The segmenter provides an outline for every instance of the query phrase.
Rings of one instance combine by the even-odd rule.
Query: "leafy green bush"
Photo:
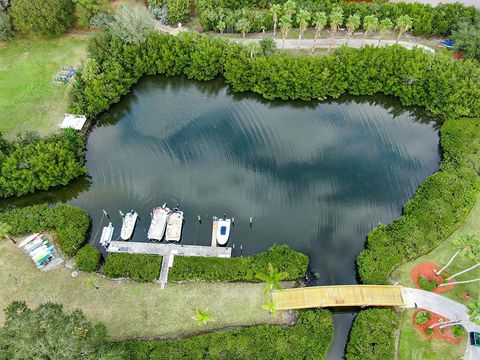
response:
[[[81,270],[89,272],[93,272],[97,270],[100,260],[100,253],[95,247],[90,244],[87,244],[80,249],[77,253],[75,257],[76,266]]]
[[[452,328],[452,333],[455,338],[461,338],[465,336],[466,335],[466,331],[464,327],[460,325],[454,325]]]
[[[10,17],[7,12],[3,11],[0,11],[0,41],[8,41],[13,39],[13,34],[11,21]]]
[[[346,360],[366,360],[389,359],[393,359],[395,350],[395,332],[398,327],[398,315],[392,309],[368,309],[360,312],[355,319],[350,335],[347,347]]]
[[[433,335],[435,331],[433,329],[429,328],[427,328],[427,330],[426,328],[424,332],[425,334],[425,335],[429,336]]]
[[[99,13],[103,13],[109,11],[109,5],[108,0],[73,0],[75,7],[75,13],[76,21],[77,25],[84,28],[88,28],[90,25],[90,21],[92,17]]]
[[[425,290],[426,291],[432,291],[436,289],[437,285],[436,281],[434,280],[428,280],[425,276],[421,275],[418,279],[418,283],[421,289]]]
[[[127,277],[142,282],[158,280],[159,277],[162,260],[161,256],[151,255],[129,254],[114,253],[107,255],[103,271],[105,275],[112,278]]]
[[[431,316],[430,312],[426,311],[421,311],[417,313],[415,317],[415,323],[418,325],[423,325],[427,323],[430,320]]]
[[[12,209],[12,210],[0,213],[0,221],[8,224],[13,228],[10,235],[15,236],[22,235],[33,232],[39,232],[47,230],[52,230],[56,232],[56,239],[60,248],[65,255],[73,256],[85,241],[90,224],[89,217],[85,210],[64,204],[62,204],[50,209],[47,205],[36,205]]]
[[[246,281],[258,281],[255,274],[262,273],[267,273],[269,262],[280,272],[284,272],[288,273],[287,280],[296,280],[305,276],[308,264],[308,257],[301,253],[294,251],[286,245],[274,245],[266,251],[253,256],[230,258],[213,258],[191,257],[175,257],[174,263],[169,273],[170,280],[174,281],[199,280]]]
[[[292,326],[258,325],[232,331],[221,331],[175,340],[153,341],[144,342],[140,341],[129,341],[121,343],[115,343],[113,346],[125,354],[124,359],[146,360],[187,359],[197,360],[204,359],[256,359],[260,360],[283,359],[326,359],[327,353],[333,338],[333,323],[331,315],[327,310],[305,310],[299,312],[296,324]]]
[[[46,139],[40,140],[31,133],[23,133],[15,144],[11,144],[8,153],[0,153],[0,197],[19,196],[41,190],[46,190],[57,185],[65,185],[74,179],[88,172],[83,165],[83,139],[79,134],[67,132],[62,136],[56,136]]]
[[[10,11],[13,21],[14,27],[23,32],[27,32],[38,33],[44,35],[59,35],[64,33],[72,26],[74,19],[74,5],[72,0],[12,0]]]
[[[167,19],[168,23],[172,25],[176,25],[179,23],[185,24],[184,23],[188,22],[190,14],[190,4],[189,0],[167,0],[167,10],[168,8]]]

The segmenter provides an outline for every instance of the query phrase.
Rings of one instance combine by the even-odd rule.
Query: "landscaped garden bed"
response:
[[[425,262],[415,267],[411,272],[411,279],[415,284],[417,288],[432,292],[439,293],[453,289],[455,285],[450,285],[439,287],[437,286],[446,282],[454,282],[454,280],[446,280],[447,274],[443,273],[441,277],[434,272],[440,270],[440,267],[437,265],[429,262]]]

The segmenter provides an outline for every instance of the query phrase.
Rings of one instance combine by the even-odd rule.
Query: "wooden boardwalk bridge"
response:
[[[318,286],[277,290],[271,294],[277,310],[299,309],[325,307],[358,307],[375,306],[386,307],[395,306],[404,307],[405,303],[402,294],[402,286],[378,285],[340,285],[336,286]]]

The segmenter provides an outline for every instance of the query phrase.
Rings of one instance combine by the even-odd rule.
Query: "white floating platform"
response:
[[[112,241],[107,252],[114,253],[148,254],[164,256],[168,256],[171,252],[176,256],[189,256],[206,257],[227,258],[231,258],[232,248],[228,247],[220,247],[174,244],[168,243],[164,244],[156,243],[127,242],[121,241]]]
[[[82,115],[69,114],[65,114],[65,115],[62,121],[59,126],[59,127],[63,129],[68,128],[72,128],[78,131],[82,130],[84,125],[86,121],[86,116]]]

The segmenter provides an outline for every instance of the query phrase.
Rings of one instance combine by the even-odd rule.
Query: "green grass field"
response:
[[[398,360],[451,360],[463,358],[464,350],[465,352],[466,341],[464,340],[459,344],[452,344],[440,339],[425,339],[417,330],[412,323],[412,317],[414,310],[406,310],[402,315],[400,337],[398,355]]]
[[[56,131],[58,122],[69,107],[69,85],[58,84],[53,81],[55,76],[64,65],[71,65],[78,66],[82,58],[86,56],[87,39],[90,35],[80,34],[71,34],[60,37],[52,38],[44,38],[19,35],[11,42],[0,44],[0,95],[0,109],[0,131],[5,134],[7,138],[12,138],[17,132],[25,130],[36,130],[42,135],[46,135]]]
[[[451,247],[452,240],[455,236],[463,234],[475,234],[480,241],[480,197],[479,197],[469,215],[465,221],[451,236],[441,243],[438,247],[428,254],[424,255],[413,261],[402,265],[393,271],[392,275],[393,281],[398,281],[400,284],[411,287],[415,287],[410,277],[411,270],[416,266],[424,262],[433,262],[441,267],[445,265],[456,250]],[[451,290],[441,293],[446,296],[458,302],[465,303],[464,295],[469,293],[474,300],[480,298],[480,281],[467,284],[458,285]],[[452,264],[445,270],[449,274],[453,274],[475,265],[475,261],[462,257],[458,256]],[[480,278],[480,268],[477,268],[457,278],[458,281]]]
[[[140,338],[154,338],[187,334],[233,326],[242,326],[263,323],[284,323],[289,320],[285,313],[277,313],[274,317],[260,307],[264,301],[262,297],[263,284],[245,283],[215,283],[199,282],[178,284],[170,283],[162,291],[157,283],[140,283],[124,280],[111,280],[98,276],[93,277],[97,289],[88,283],[89,274],[81,272],[75,278],[71,276],[71,270],[61,266],[47,272],[39,271],[25,254],[11,242],[6,240],[0,243],[0,286],[2,290],[0,300],[0,309],[4,309],[13,300],[24,300],[30,307],[50,301],[63,304],[67,311],[81,309],[90,320],[103,322],[107,327],[110,338],[117,340]],[[199,326],[192,318],[197,308],[208,309],[214,321],[204,326]],[[0,325],[4,320],[3,310],[0,314]]]

